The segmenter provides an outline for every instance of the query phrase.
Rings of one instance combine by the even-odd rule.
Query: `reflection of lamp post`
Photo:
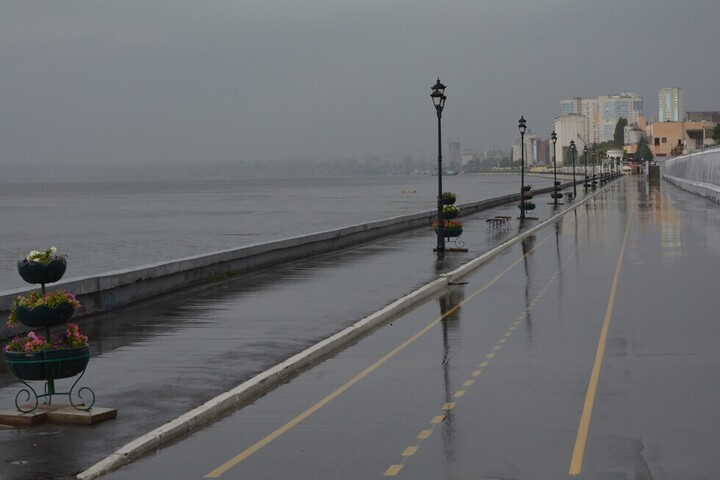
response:
[[[572,155],[572,160],[573,182],[573,197],[575,198],[577,195],[576,183],[575,164],[576,150],[576,146],[574,140],[570,140],[570,148]]]
[[[554,174],[553,195],[554,203],[553,201],[554,206],[558,206],[558,189],[557,174],[556,151],[557,133],[553,130],[551,134],[551,138],[553,145],[553,158]]]
[[[438,78],[437,82],[432,88],[431,98],[436,109],[438,121],[438,189],[437,206],[438,210],[437,219],[437,253],[443,253],[445,252],[444,237],[443,205],[442,192],[442,152],[441,129],[441,120],[442,112],[447,97],[444,94],[445,87]]]
[[[588,159],[588,150],[587,145],[584,145],[583,151],[584,153],[584,188],[587,190],[589,186],[588,183],[589,178],[588,175],[587,169]]]
[[[521,190],[520,219],[525,219],[525,202],[524,179],[524,136],[526,129],[526,121],[522,115],[518,125],[521,136]]]

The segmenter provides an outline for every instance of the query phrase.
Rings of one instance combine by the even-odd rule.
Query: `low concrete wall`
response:
[[[682,189],[720,203],[720,148],[716,148],[674,158],[661,162],[662,176],[666,180]]]
[[[92,276],[69,279],[49,285],[47,289],[63,289],[75,293],[83,306],[76,316],[107,311],[186,287],[230,277],[278,264],[344,248],[370,241],[404,230],[429,226],[437,211],[433,210],[363,224],[234,249],[216,252],[122,270],[112,271]],[[0,339],[23,333],[22,329],[7,327],[6,322],[11,303],[16,296],[31,291],[33,287],[0,292]],[[519,200],[519,193],[460,205],[462,217]],[[550,193],[552,186],[532,191],[536,194]],[[572,184],[567,182],[564,187]]]

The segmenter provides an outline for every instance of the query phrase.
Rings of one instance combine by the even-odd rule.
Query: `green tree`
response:
[[[716,125],[714,128],[712,137],[714,140],[716,144],[720,144],[720,124],[716,124]]]
[[[635,156],[635,160],[638,162],[652,160],[654,156],[651,150],[648,145],[647,141],[643,138],[638,144],[637,150]]]
[[[614,143],[618,148],[622,148],[624,144],[624,129],[628,124],[627,119],[620,117],[617,122],[615,128],[613,138]]]

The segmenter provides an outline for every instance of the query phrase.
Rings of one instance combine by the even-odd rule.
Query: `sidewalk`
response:
[[[347,250],[267,269],[220,283],[198,287],[79,322],[91,340],[93,357],[78,387],[89,386],[97,396],[96,406],[118,408],[118,419],[88,427],[47,424],[30,428],[0,428],[2,479],[37,478],[70,478],[138,437],[268,369],[367,316],[513,237],[519,232],[518,209],[515,203],[462,218],[465,227],[461,239],[468,253],[449,253],[440,261],[433,252],[436,240],[431,228],[413,230]],[[0,372],[0,406],[11,409],[21,385],[3,368]],[[554,210],[548,193],[535,198],[537,222],[530,219],[523,224],[524,231],[569,205]],[[511,216],[508,229],[488,228],[487,218]],[[583,199],[582,185],[578,186],[579,201]]]

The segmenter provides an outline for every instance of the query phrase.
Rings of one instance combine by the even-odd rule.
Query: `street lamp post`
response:
[[[576,152],[576,146],[574,140],[570,140],[570,148],[572,155],[572,160],[573,182],[573,197],[575,198],[577,197],[576,178],[575,164]]]
[[[597,183],[596,179],[595,166],[597,162],[597,151],[595,148],[593,151],[592,172],[592,180],[591,184],[593,189],[596,188]]]
[[[525,202],[524,179],[524,136],[526,129],[526,121],[522,115],[518,125],[521,136],[521,190],[520,219],[525,219]]]
[[[585,190],[587,190],[589,186],[588,181],[589,180],[587,168],[588,162],[588,150],[587,145],[584,145],[583,151],[584,153],[584,186]]]
[[[436,250],[440,254],[444,253],[445,247],[444,238],[445,234],[443,214],[442,183],[442,150],[441,127],[441,119],[444,106],[447,97],[444,94],[446,86],[442,84],[438,78],[436,83],[432,88],[431,98],[436,110],[438,122],[438,188],[437,207],[438,211],[437,216],[437,246]]]
[[[558,193],[557,170],[556,153],[556,149],[557,135],[554,129],[551,134],[551,138],[553,145],[553,163],[554,169],[553,198],[553,202],[554,206],[558,206],[558,197],[557,199]]]

